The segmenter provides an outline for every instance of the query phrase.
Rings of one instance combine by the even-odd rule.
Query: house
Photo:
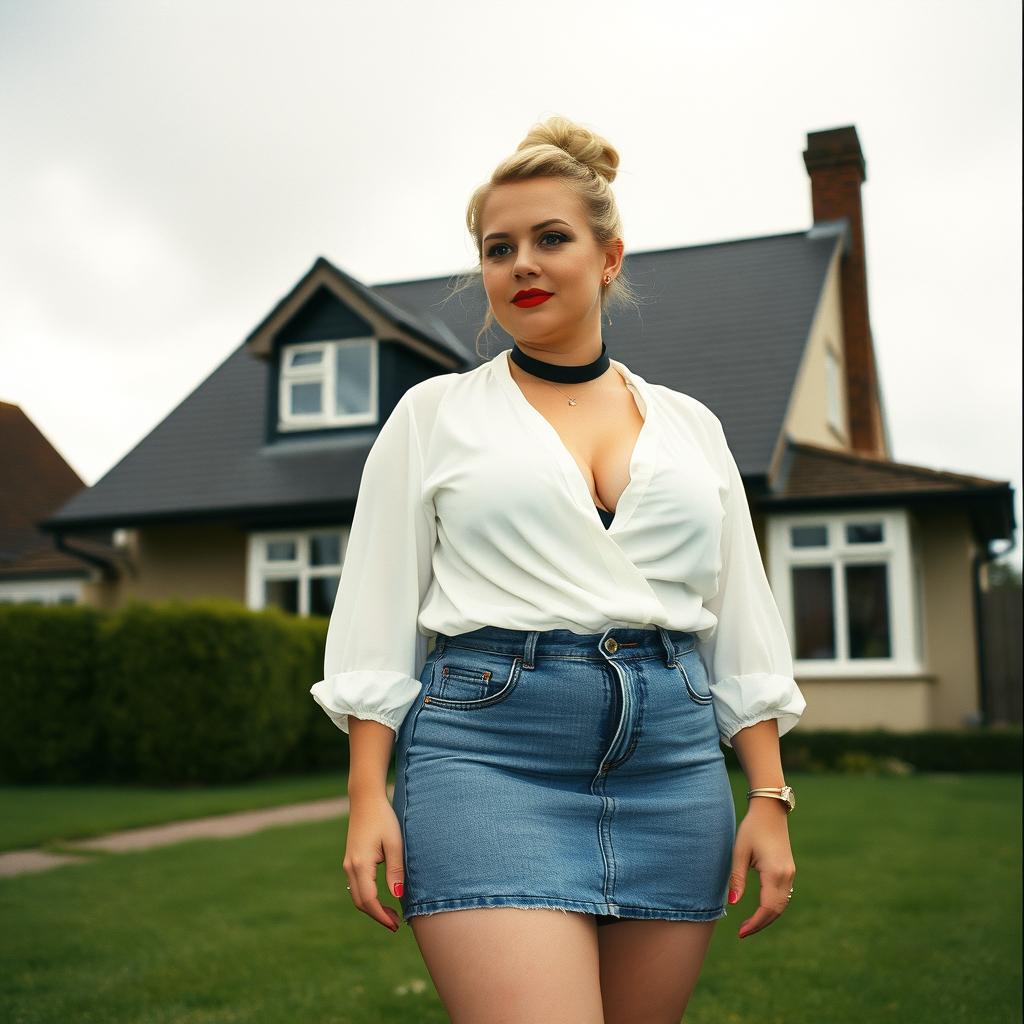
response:
[[[87,486],[18,404],[0,401],[0,603],[76,604],[90,598],[86,592],[99,568],[112,563],[126,569],[112,543],[109,531],[93,531],[79,538],[76,546],[65,543],[60,534],[43,531],[37,523]]]
[[[692,394],[719,415],[744,479],[766,568],[790,635],[798,680],[807,699],[806,727],[920,729],[978,722],[984,703],[984,662],[976,613],[992,541],[1014,538],[1013,492],[1008,482],[894,462],[876,365],[869,317],[861,191],[867,173],[856,130],[844,127],[809,134],[804,159],[810,179],[814,222],[808,230],[627,255],[625,268],[645,300],[641,317],[614,317],[604,336],[610,352],[646,379]],[[224,594],[257,607],[273,603],[301,615],[330,614],[364,459],[382,422],[406,388],[432,375],[469,369],[512,343],[496,339],[479,355],[474,340],[485,309],[482,288],[451,295],[445,277],[367,286],[320,257],[220,366],[94,486],[76,494],[40,525],[62,538],[97,529],[117,530],[131,573],[111,564],[87,585],[82,599],[110,608],[125,599]]]

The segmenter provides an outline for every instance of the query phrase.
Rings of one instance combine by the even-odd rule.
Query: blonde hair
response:
[[[481,218],[485,202],[496,187],[502,184],[542,177],[553,177],[564,181],[580,199],[590,228],[597,242],[602,245],[622,236],[622,222],[611,186],[617,174],[619,154],[609,142],[589,129],[562,116],[553,116],[533,126],[511,155],[499,163],[488,180],[472,193],[466,212],[466,226],[474,242],[480,262],[475,269],[462,276],[448,299],[480,280],[483,251]],[[608,286],[602,286],[601,310],[636,304],[636,296],[622,269]],[[477,355],[484,359],[479,350],[479,340],[496,321],[488,303],[487,314],[475,338]]]

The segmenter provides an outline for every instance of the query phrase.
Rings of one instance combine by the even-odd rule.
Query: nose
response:
[[[539,272],[536,262],[528,252],[524,248],[520,248],[516,256],[513,266],[513,273],[515,277],[519,278],[531,275],[535,275]]]

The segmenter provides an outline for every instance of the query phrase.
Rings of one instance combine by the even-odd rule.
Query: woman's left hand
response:
[[[761,887],[759,905],[756,911],[742,923],[738,934],[741,938],[763,929],[776,920],[787,908],[796,870],[790,845],[786,806],[780,801],[766,797],[749,798],[747,812],[737,829],[730,880],[729,899],[730,904],[738,903],[743,895],[748,870],[752,867],[759,872]]]

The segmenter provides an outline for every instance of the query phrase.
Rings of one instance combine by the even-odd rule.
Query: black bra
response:
[[[595,507],[606,529],[610,527],[615,514],[614,511],[609,511],[601,508],[595,504]]]

